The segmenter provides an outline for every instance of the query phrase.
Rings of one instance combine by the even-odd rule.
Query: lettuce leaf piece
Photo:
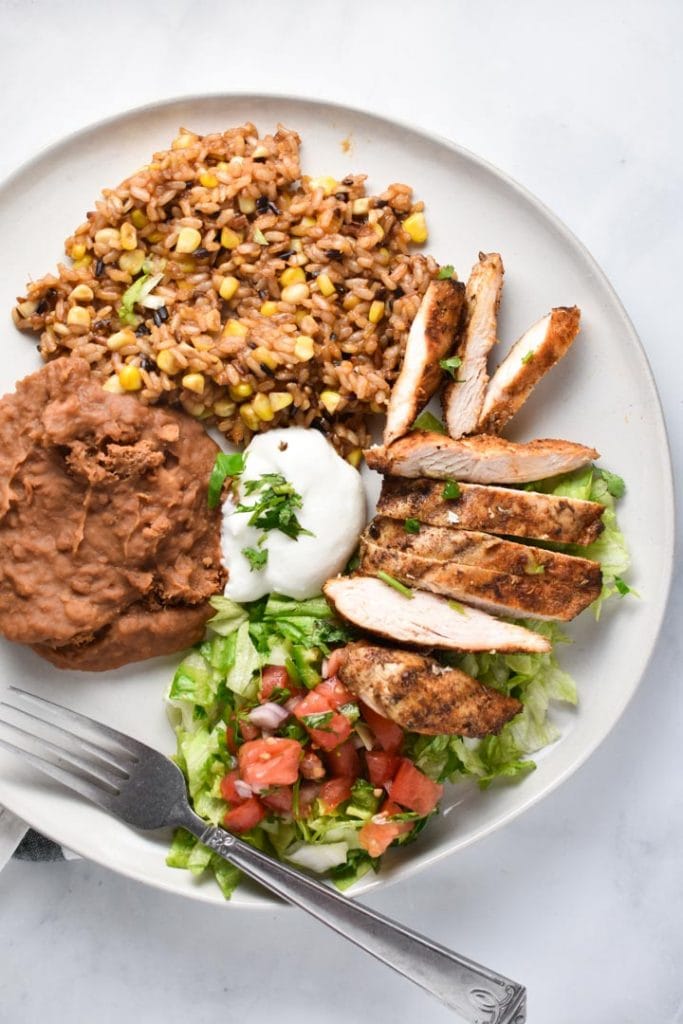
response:
[[[226,900],[230,899],[242,876],[240,870],[220,857],[216,853],[211,857],[210,867],[219,886]]]
[[[272,593],[268,598],[264,612],[265,618],[289,618],[301,616],[317,619],[332,618],[334,613],[323,596],[300,601]]]
[[[177,829],[174,834],[171,846],[166,857],[166,864],[170,867],[185,869],[188,867],[189,858],[194,847],[198,841],[195,836],[183,829]]]
[[[244,697],[255,696],[256,688],[254,677],[260,671],[261,663],[259,655],[250,635],[249,622],[245,620],[237,629],[235,642],[234,661],[225,678],[226,686],[234,692]]]
[[[346,863],[332,869],[330,873],[333,883],[339,890],[344,891],[354,884],[367,873],[372,870],[377,871],[379,864],[379,858],[373,858],[365,851],[361,849],[355,849],[348,852]]]
[[[216,613],[207,623],[213,632],[226,637],[236,630],[248,617],[247,611],[240,605],[222,595],[217,595],[209,599],[210,605],[215,609]]]

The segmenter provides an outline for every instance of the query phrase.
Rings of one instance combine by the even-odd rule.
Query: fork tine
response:
[[[50,763],[61,762],[72,770],[88,777],[86,781],[96,784],[113,795],[117,795],[120,791],[113,779],[77,753],[66,749],[45,738],[38,736],[22,727],[4,718],[0,718],[0,729],[9,729],[14,733],[26,738],[40,748],[41,754],[51,754]]]
[[[109,811],[114,809],[112,796],[102,788],[99,783],[95,784],[89,782],[83,777],[63,768],[49,760],[39,756],[5,739],[0,736],[0,746],[18,755],[40,771],[52,777],[70,789],[74,790],[91,801]]]
[[[0,700],[0,708],[6,708],[17,714],[33,720],[41,725],[48,736],[57,736],[60,744],[66,751],[77,756],[86,754],[95,759],[94,768],[100,767],[109,774],[118,776],[122,781],[129,779],[130,775],[115,759],[115,755],[88,740],[77,735],[58,724],[43,717],[5,700]],[[43,737],[32,735],[36,742]],[[4,723],[6,719],[0,718],[0,724]],[[27,735],[31,735],[27,730]]]
[[[126,755],[133,761],[139,760],[141,756],[151,748],[137,740],[89,717],[55,703],[43,697],[10,684],[8,690],[13,694],[29,703],[34,702],[55,724],[68,723],[101,741],[105,738],[119,745],[121,754]],[[113,751],[107,749],[106,754],[113,755]]]

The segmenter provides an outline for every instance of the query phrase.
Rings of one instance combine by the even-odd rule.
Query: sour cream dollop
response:
[[[319,594],[323,583],[342,569],[357,546],[359,535],[366,523],[365,495],[360,475],[350,464],[340,457],[321,433],[312,429],[294,428],[272,430],[256,436],[245,450],[246,464],[240,480],[239,501],[253,506],[259,495],[245,496],[243,481],[258,480],[266,473],[280,473],[302,498],[302,507],[295,513],[302,527],[312,532],[313,536],[300,535],[295,541],[276,529],[267,531],[262,546],[269,553],[266,565],[262,570],[252,570],[250,563],[242,553],[244,548],[257,548],[264,532],[248,525],[249,513],[238,513],[231,497],[224,502],[221,540],[223,561],[230,575],[224,593],[237,602],[251,601],[273,591],[300,600]]]

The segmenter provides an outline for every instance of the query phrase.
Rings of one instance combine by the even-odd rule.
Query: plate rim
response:
[[[670,598],[675,557],[675,517],[676,509],[672,454],[659,390],[644,346],[614,286],[587,246],[549,206],[515,178],[494,163],[447,137],[414,123],[370,107],[360,107],[324,98],[311,98],[301,94],[274,91],[260,92],[246,89],[184,94],[162,97],[137,106],[128,107],[57,136],[34,152],[0,180],[0,194],[11,188],[28,170],[58,150],[112,124],[182,104],[240,100],[313,106],[321,110],[370,119],[406,131],[454,152],[463,160],[503,183],[550,223],[566,244],[582,258],[607,294],[637,354],[655,399],[652,427],[656,434],[663,468],[662,516],[664,523],[663,545],[665,553],[664,577],[656,595],[647,599],[653,611],[655,624],[651,644],[631,690],[623,696],[606,731],[588,743],[545,787],[470,836],[459,840],[457,849],[449,848],[430,852],[423,859],[409,858],[402,864],[400,873],[389,872],[355,887],[350,896],[362,895],[394,886],[447,857],[452,856],[501,829],[552,793],[584,765],[615,728],[641,685],[650,665],[662,628]],[[174,895],[213,905],[244,909],[273,910],[273,901],[267,898],[241,900],[238,904],[217,901],[204,887],[189,891],[181,891],[162,875],[152,878],[124,867],[114,866],[97,853],[87,852],[81,856],[138,882]],[[15,807],[7,808],[46,835],[45,829]]]

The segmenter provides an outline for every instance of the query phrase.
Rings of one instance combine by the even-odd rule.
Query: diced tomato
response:
[[[391,753],[399,753],[403,743],[403,730],[398,725],[376,712],[361,701],[360,705],[362,717],[369,726],[382,749]]]
[[[239,805],[228,810],[224,817],[224,824],[227,829],[234,832],[245,832],[256,826],[261,821],[265,815],[264,809],[260,801],[257,797],[252,797]]]
[[[328,659],[327,666],[327,677],[332,677],[336,675],[344,660],[344,654],[345,648],[341,647],[332,651]]]
[[[413,821],[400,821],[396,822],[388,821],[370,821],[363,826],[359,832],[358,836],[361,846],[369,852],[371,856],[376,857],[384,853],[388,846],[399,836],[408,832],[413,828]],[[380,814],[387,817],[403,813],[403,809],[397,804],[387,799],[380,810]]]
[[[318,686],[314,690],[310,691],[296,707],[294,711],[295,716],[300,720],[307,716],[314,714],[321,714],[333,710],[327,698],[324,694],[319,692]]]
[[[346,716],[334,712],[329,700],[325,693],[320,693],[320,685],[306,696],[296,707],[293,712],[296,718],[302,721],[313,741],[316,745],[326,751],[332,750],[347,739],[351,731],[351,724]],[[310,715],[325,715],[331,712],[333,716],[320,728],[316,728],[308,724],[306,720]]]
[[[291,786],[281,786],[268,793],[261,796],[261,802],[270,809],[282,813],[292,813],[293,793]]]
[[[315,688],[315,692],[319,694],[324,694],[329,703],[330,707],[336,710],[344,704],[352,703],[356,703],[356,698],[354,694],[344,686],[336,676],[331,676],[322,682]]]
[[[365,755],[368,771],[368,778],[372,785],[376,787],[381,787],[393,778],[399,768],[401,760],[399,756],[382,750],[383,751],[366,751]]]
[[[269,738],[250,741],[243,744],[238,751],[238,757],[240,777],[256,791],[272,786],[289,785],[296,781],[302,752],[301,744],[296,740],[286,738],[268,737]]]
[[[351,739],[348,739],[331,751],[326,752],[325,759],[328,769],[332,776],[337,777],[349,777],[354,779],[358,777],[361,767],[358,753]]]
[[[443,786],[434,782],[423,773],[407,758],[402,758],[400,766],[391,786],[391,801],[425,816],[432,812],[436,806],[443,792]]]
[[[351,789],[354,779],[339,777],[327,781],[322,785],[319,795],[319,800],[324,806],[325,811],[329,811],[334,810],[337,806],[351,797]]]
[[[238,745],[236,735],[236,731],[233,719],[231,722],[226,727],[226,746],[229,752],[233,755],[237,753]]]
[[[239,771],[236,769],[227,774],[221,781],[220,785],[221,795],[224,800],[230,804],[235,805],[244,802],[245,798],[240,795],[235,788],[234,782],[239,778]]]
[[[259,693],[259,701],[262,703],[269,700],[274,690],[279,689],[288,689],[290,697],[295,695],[299,692],[292,682],[286,668],[282,666],[268,665],[263,668],[261,686]]]
[[[305,750],[300,765],[300,772],[303,778],[310,780],[320,779],[325,776],[325,767],[321,759],[311,750]]]
[[[298,804],[298,818],[304,818],[308,817],[321,789],[320,783],[315,782],[305,782],[300,785]]]
[[[388,822],[378,823],[369,820],[359,831],[358,839],[361,846],[373,857],[380,857],[392,842],[401,834],[399,823]]]

